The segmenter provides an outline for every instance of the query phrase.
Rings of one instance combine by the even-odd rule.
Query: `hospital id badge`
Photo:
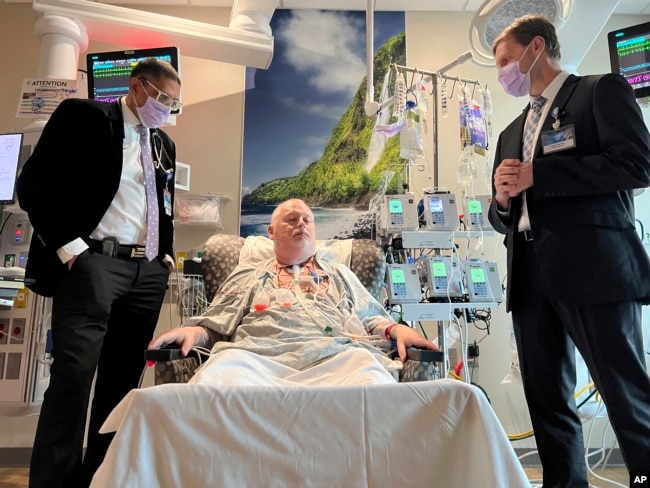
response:
[[[572,124],[553,130],[545,131],[541,133],[542,146],[544,155],[577,147],[576,146],[575,133],[575,126]]]
[[[172,199],[170,191],[168,189],[164,189],[163,191],[164,197],[164,206],[165,212],[167,216],[172,216]]]

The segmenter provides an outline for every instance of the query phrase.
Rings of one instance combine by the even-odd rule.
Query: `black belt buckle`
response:
[[[133,247],[131,250],[130,257],[133,258],[144,258],[145,256],[145,248],[143,247]]]
[[[522,231],[524,238],[524,240],[528,242],[533,241],[533,235],[532,230],[526,230]]]
[[[113,257],[113,258],[117,257],[118,249],[118,240],[113,237],[107,237],[101,240],[101,244],[102,250],[102,254],[109,257]]]

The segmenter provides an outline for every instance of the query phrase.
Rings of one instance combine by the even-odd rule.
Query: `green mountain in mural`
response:
[[[301,198],[312,206],[365,206],[379,187],[382,172],[391,164],[403,161],[400,157],[399,137],[392,137],[386,140],[384,151],[375,165],[369,172],[365,168],[368,150],[376,119],[366,116],[364,109],[367,81],[364,77],[351,103],[333,130],[331,137],[324,150],[322,157],[294,176],[278,178],[262,184],[251,193],[243,197],[242,204],[276,204],[290,198]],[[405,34],[401,33],[388,40],[376,53],[374,60],[375,93],[382,93],[384,76],[392,63],[404,66],[406,57],[405,44]],[[394,180],[391,188],[396,189]]]

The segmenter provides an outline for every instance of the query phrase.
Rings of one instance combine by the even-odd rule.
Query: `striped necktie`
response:
[[[529,116],[529,120],[527,122],[523,142],[523,161],[531,163],[535,145],[537,127],[540,121],[543,106],[546,101],[545,97],[539,96],[533,102],[531,106],[531,112]]]
[[[525,126],[523,140],[523,162],[532,162],[536,139],[537,128],[541,118],[542,108],[547,99],[539,95],[532,103]],[[518,223],[518,230],[530,229],[530,225],[526,200],[526,192],[524,191],[522,195],[522,206],[521,217]]]

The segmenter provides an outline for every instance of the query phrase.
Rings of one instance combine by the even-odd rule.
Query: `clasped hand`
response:
[[[495,198],[501,207],[507,208],[509,199],[518,195],[523,191],[533,186],[533,172],[532,163],[522,162],[517,159],[504,159],[495,171],[494,178],[494,183],[496,191]]]

